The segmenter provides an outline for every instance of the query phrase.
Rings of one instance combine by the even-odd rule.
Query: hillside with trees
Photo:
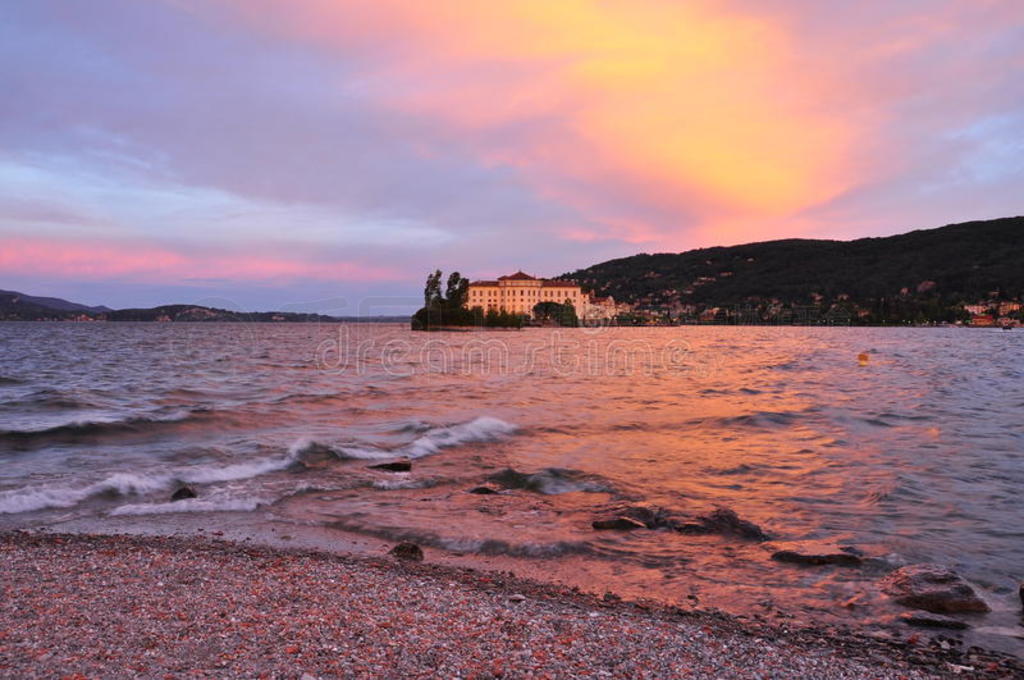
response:
[[[634,305],[639,312],[662,314],[675,320],[759,322],[792,321],[883,324],[898,323],[951,322],[968,317],[964,305],[991,304],[995,310],[1001,301],[1020,301],[1024,292],[1024,216],[966,223],[881,238],[867,238],[850,241],[790,239],[726,247],[714,247],[678,253],[642,254],[609,261],[563,275],[580,283],[588,292]]]

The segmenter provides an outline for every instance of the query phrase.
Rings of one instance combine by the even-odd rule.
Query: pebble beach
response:
[[[756,628],[716,612],[685,612],[644,602],[626,602],[500,574],[430,564],[400,560],[390,556],[366,557],[260,547],[210,539],[74,535],[10,532],[0,536],[0,678],[358,678],[437,677],[460,678],[842,678],[1023,677],[1014,659],[909,640],[883,642],[852,635]]]

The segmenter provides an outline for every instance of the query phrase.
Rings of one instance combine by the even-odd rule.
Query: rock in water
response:
[[[404,472],[411,471],[412,465],[411,461],[407,460],[400,461],[397,461],[372,465],[368,468],[383,470],[393,472]]]
[[[413,561],[423,561],[424,557],[422,549],[416,544],[409,542],[402,542],[391,549],[388,553],[399,559]]]
[[[863,561],[854,548],[842,547],[826,542],[811,541],[779,545],[780,549],[772,554],[772,559],[781,562],[809,566],[834,565],[848,567],[855,567],[861,565]]]
[[[499,492],[496,488],[486,485],[481,485],[469,490],[469,493],[473,494],[482,495],[489,495],[498,494]]]
[[[863,562],[858,556],[842,552],[815,554],[807,554],[789,550],[782,550],[774,553],[771,558],[777,561],[800,565],[813,566],[833,565],[849,567],[857,567]]]
[[[171,496],[171,502],[182,500],[196,498],[197,494],[190,486],[180,486]]]
[[[921,612],[906,612],[899,617],[903,622],[911,626],[933,628],[941,628],[961,630],[971,627],[966,622],[950,617],[937,614]]]
[[[676,528],[681,532],[688,534],[713,534],[737,536],[746,539],[760,541],[765,541],[770,538],[762,529],[752,522],[739,518],[735,511],[728,508],[720,507],[706,516],[697,517],[698,523],[689,523],[680,525]]]
[[[917,564],[899,568],[884,578],[881,584],[882,590],[900,604],[935,613],[979,613],[991,611],[989,607],[975,592],[971,586],[952,570],[937,565]]]
[[[672,521],[669,512],[662,508],[658,507],[636,506],[628,506],[616,514],[641,522],[649,529],[657,529],[665,527],[672,526]]]
[[[592,521],[592,528],[599,530],[625,530],[644,529],[648,527],[641,521],[628,517],[616,517],[614,518]]]
[[[668,512],[662,508],[641,506],[625,506],[609,510],[609,517],[595,521],[591,525],[596,529],[612,529],[627,530],[637,528],[658,529],[674,525]]]

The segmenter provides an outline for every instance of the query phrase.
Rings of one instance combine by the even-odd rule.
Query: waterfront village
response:
[[[811,294],[812,303],[805,305],[784,305],[780,300],[771,300],[767,304],[731,307],[675,303],[667,305],[650,304],[650,299],[634,305],[616,301],[612,296],[600,297],[590,294],[573,280],[539,278],[518,271],[494,280],[478,280],[470,282],[464,304],[465,309],[479,308],[485,313],[505,312],[526,317],[534,323],[538,323],[538,312],[547,304],[571,305],[581,325],[672,325],[692,323],[715,324],[743,324],[776,323],[841,325],[859,325],[866,321],[871,311],[854,305],[844,296],[839,296],[836,304],[826,305],[820,295]],[[944,325],[959,325],[1009,328],[1022,326],[1022,302],[1014,300],[999,300],[995,291],[990,300],[963,305],[958,320]],[[900,295],[910,295],[905,288]]]
[[[520,271],[487,281],[467,281],[457,272],[453,273],[444,295],[440,290],[441,271],[428,276],[424,307],[414,319],[414,328],[461,326],[669,326],[688,324],[759,325],[763,324],[853,326],[872,325],[872,311],[841,295],[830,301],[812,293],[807,304],[784,304],[778,300],[760,300],[747,304],[728,306],[686,304],[675,300],[667,304],[643,298],[635,304],[624,303],[609,296],[596,296],[576,282],[563,279],[541,279]],[[1022,303],[1016,300],[999,299],[996,291],[988,301],[957,305],[946,312],[945,321],[921,316],[920,307],[902,323],[918,326],[961,326],[1014,328],[1022,325]],[[913,298],[905,288],[894,301],[886,302],[898,310],[902,306],[910,313],[912,305],[903,303]],[[920,286],[917,293],[929,293]]]

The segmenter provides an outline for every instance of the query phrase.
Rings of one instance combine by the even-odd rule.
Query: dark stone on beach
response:
[[[180,486],[171,496],[171,502],[182,500],[196,498],[197,494],[190,486]]]
[[[812,541],[786,545],[772,554],[772,559],[781,562],[806,566],[818,566],[833,565],[847,567],[856,567],[861,565],[863,561],[853,548],[837,546],[829,543]]]
[[[989,606],[977,595],[972,587],[957,574],[951,570],[942,566],[926,564],[918,564],[906,566],[896,570],[884,578],[881,584],[882,590],[895,601],[903,605],[935,613],[981,613],[990,611]]]
[[[490,495],[497,494],[500,492],[492,486],[482,485],[469,490],[468,492],[472,494],[483,495]]]
[[[677,530],[685,534],[698,535],[715,534],[727,536],[735,536],[750,540],[765,541],[770,538],[762,529],[752,522],[742,519],[730,508],[719,507],[707,516],[697,517],[697,523],[689,523],[678,525]]]
[[[392,548],[388,553],[401,560],[418,561],[424,561],[424,556],[422,549],[416,544],[409,542],[402,542]]]
[[[641,521],[628,517],[616,517],[614,518],[592,521],[592,528],[599,530],[627,530],[644,529],[648,527]]]
[[[401,461],[397,461],[372,465],[369,466],[370,469],[375,469],[393,472],[407,472],[412,470],[412,462],[408,460],[403,460]]]
[[[923,612],[908,612],[901,614],[900,619],[905,623],[912,626],[931,628],[940,628],[962,630],[969,628],[969,624],[958,619],[938,614]]]

